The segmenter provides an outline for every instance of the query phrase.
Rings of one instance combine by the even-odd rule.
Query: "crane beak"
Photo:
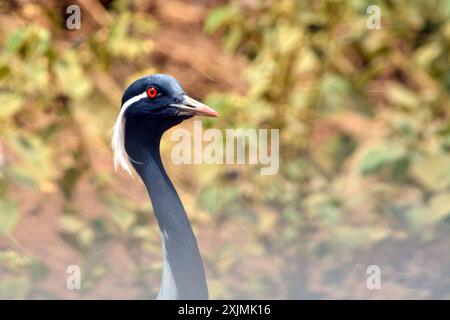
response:
[[[184,94],[183,98],[182,103],[178,104],[171,104],[170,106],[180,109],[180,114],[183,115],[195,115],[211,117],[217,117],[218,115],[217,111],[198,101]]]

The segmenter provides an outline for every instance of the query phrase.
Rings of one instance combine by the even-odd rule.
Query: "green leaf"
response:
[[[79,56],[74,52],[68,52],[65,56],[63,60],[55,65],[55,71],[62,91],[70,97],[74,99],[79,99],[83,98],[89,94],[92,89],[92,85],[91,81],[87,78],[82,66],[79,60]]]
[[[220,194],[219,189],[219,188],[212,186],[204,189],[201,193],[199,198],[199,202],[202,207],[206,210],[211,213],[216,213],[219,209],[219,203],[218,199]]]
[[[62,216],[61,216],[59,221],[63,233],[63,237],[66,242],[73,247],[82,252],[84,252],[90,248],[91,248],[96,236],[94,232],[79,216],[71,214],[67,214]]]
[[[414,58],[417,62],[417,64],[423,67],[429,67],[434,60],[438,57],[442,50],[440,42],[431,42],[425,45],[424,45],[415,51],[414,56]]]
[[[368,175],[378,173],[382,169],[388,166],[395,170],[405,170],[405,165],[407,168],[408,162],[408,156],[404,149],[399,146],[390,145],[386,144],[375,147],[367,151],[363,157],[359,164],[359,172],[363,175]]]
[[[399,84],[395,83],[387,86],[387,96],[390,101],[393,105],[397,105],[404,106],[410,108],[414,108],[420,106],[420,100],[418,95],[414,92],[408,88]]]
[[[36,185],[44,191],[52,191],[54,188],[52,181],[56,173],[54,166],[53,168],[52,150],[48,144],[38,137],[33,135],[14,135],[8,142],[8,146],[10,147],[20,160],[15,163],[11,166],[12,172],[17,181],[27,182]]]
[[[0,282],[0,299],[26,299],[27,295],[30,290],[30,284],[26,276],[21,276],[11,277],[3,276]]]
[[[232,28],[227,36],[226,36],[224,44],[225,49],[230,52],[234,52],[238,47],[244,35],[241,29],[239,28]]]
[[[429,156],[423,159],[414,162],[411,167],[411,173],[414,178],[429,189],[435,191],[442,190],[450,186],[450,156],[444,155],[435,155],[433,156]]]
[[[234,16],[234,11],[231,6],[223,6],[214,9],[210,11],[206,19],[205,25],[204,28],[206,32],[211,33],[215,31],[219,28],[223,26],[230,18]]]
[[[23,103],[23,98],[19,95],[14,93],[4,92],[0,92],[0,120],[9,118],[9,117],[13,115],[22,107]]]
[[[63,192],[65,197],[68,199],[72,198],[79,180],[82,177],[83,171],[81,168],[75,167],[71,167],[66,170],[65,171],[63,177],[60,181],[60,186]]]
[[[29,34],[29,30],[27,29],[19,29],[14,31],[10,34],[10,36],[6,39],[5,46],[5,52],[11,54],[17,52],[22,46],[25,42]]]
[[[113,222],[118,228],[122,234],[126,234],[130,229],[130,228],[136,221],[136,216],[132,210],[132,206],[130,202],[123,198],[104,195],[101,198],[101,200],[108,209]]]
[[[430,201],[428,216],[429,221],[433,222],[437,222],[446,218],[450,215],[450,192],[445,192],[447,193],[443,193],[435,195]]]
[[[11,70],[9,66],[5,64],[4,65],[0,65],[0,80],[4,78],[10,74]]]
[[[9,234],[12,232],[18,221],[20,212],[18,207],[16,203],[10,199],[4,196],[0,197],[0,232],[5,234]]]
[[[80,232],[83,228],[85,228],[84,222],[77,216],[73,215],[64,215],[60,217],[60,225],[63,231],[72,234]]]
[[[224,207],[229,212],[233,211],[233,208],[237,203],[238,198],[240,193],[238,188],[229,186],[222,186],[210,185],[212,186],[205,187],[200,194],[198,199],[200,206],[209,212],[215,214],[219,213]]]
[[[329,73],[323,76],[321,87],[321,98],[325,106],[326,110],[338,110],[346,105],[346,101],[351,91],[351,86],[349,82],[345,78],[341,76],[336,74]]]

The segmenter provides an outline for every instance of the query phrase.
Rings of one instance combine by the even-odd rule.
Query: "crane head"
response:
[[[160,129],[164,131],[177,124],[187,119],[197,115],[211,117],[217,117],[218,113],[211,108],[185,94],[184,90],[176,79],[168,75],[162,74],[154,74],[139,79],[133,82],[124,92],[121,103],[121,109],[113,130],[112,146],[114,153],[115,164],[116,170],[119,165],[131,174],[127,153],[125,149],[125,128],[126,120],[132,118],[141,120],[153,125],[157,124]]]

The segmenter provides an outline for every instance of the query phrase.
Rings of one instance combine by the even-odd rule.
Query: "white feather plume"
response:
[[[145,90],[144,92],[131,98],[125,102],[122,106],[119,114],[113,129],[112,141],[111,145],[113,150],[114,158],[114,164],[116,172],[120,166],[121,167],[132,176],[130,158],[127,153],[125,147],[125,121],[126,123],[125,114],[126,110],[134,103],[142,99],[147,97]]]

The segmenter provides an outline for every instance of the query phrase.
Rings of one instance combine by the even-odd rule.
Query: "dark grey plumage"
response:
[[[160,292],[157,299],[208,299],[208,293],[203,264],[195,237],[183,206],[174,187],[165,171],[160,154],[160,141],[164,132],[171,127],[195,115],[217,116],[216,112],[210,108],[186,96],[182,88],[176,79],[167,75],[158,74],[141,78],[130,85],[125,92],[122,99],[122,108],[114,129],[113,146],[116,166],[120,165],[129,171],[128,166],[130,162],[143,181],[150,197],[160,229],[163,252],[164,266]]]

